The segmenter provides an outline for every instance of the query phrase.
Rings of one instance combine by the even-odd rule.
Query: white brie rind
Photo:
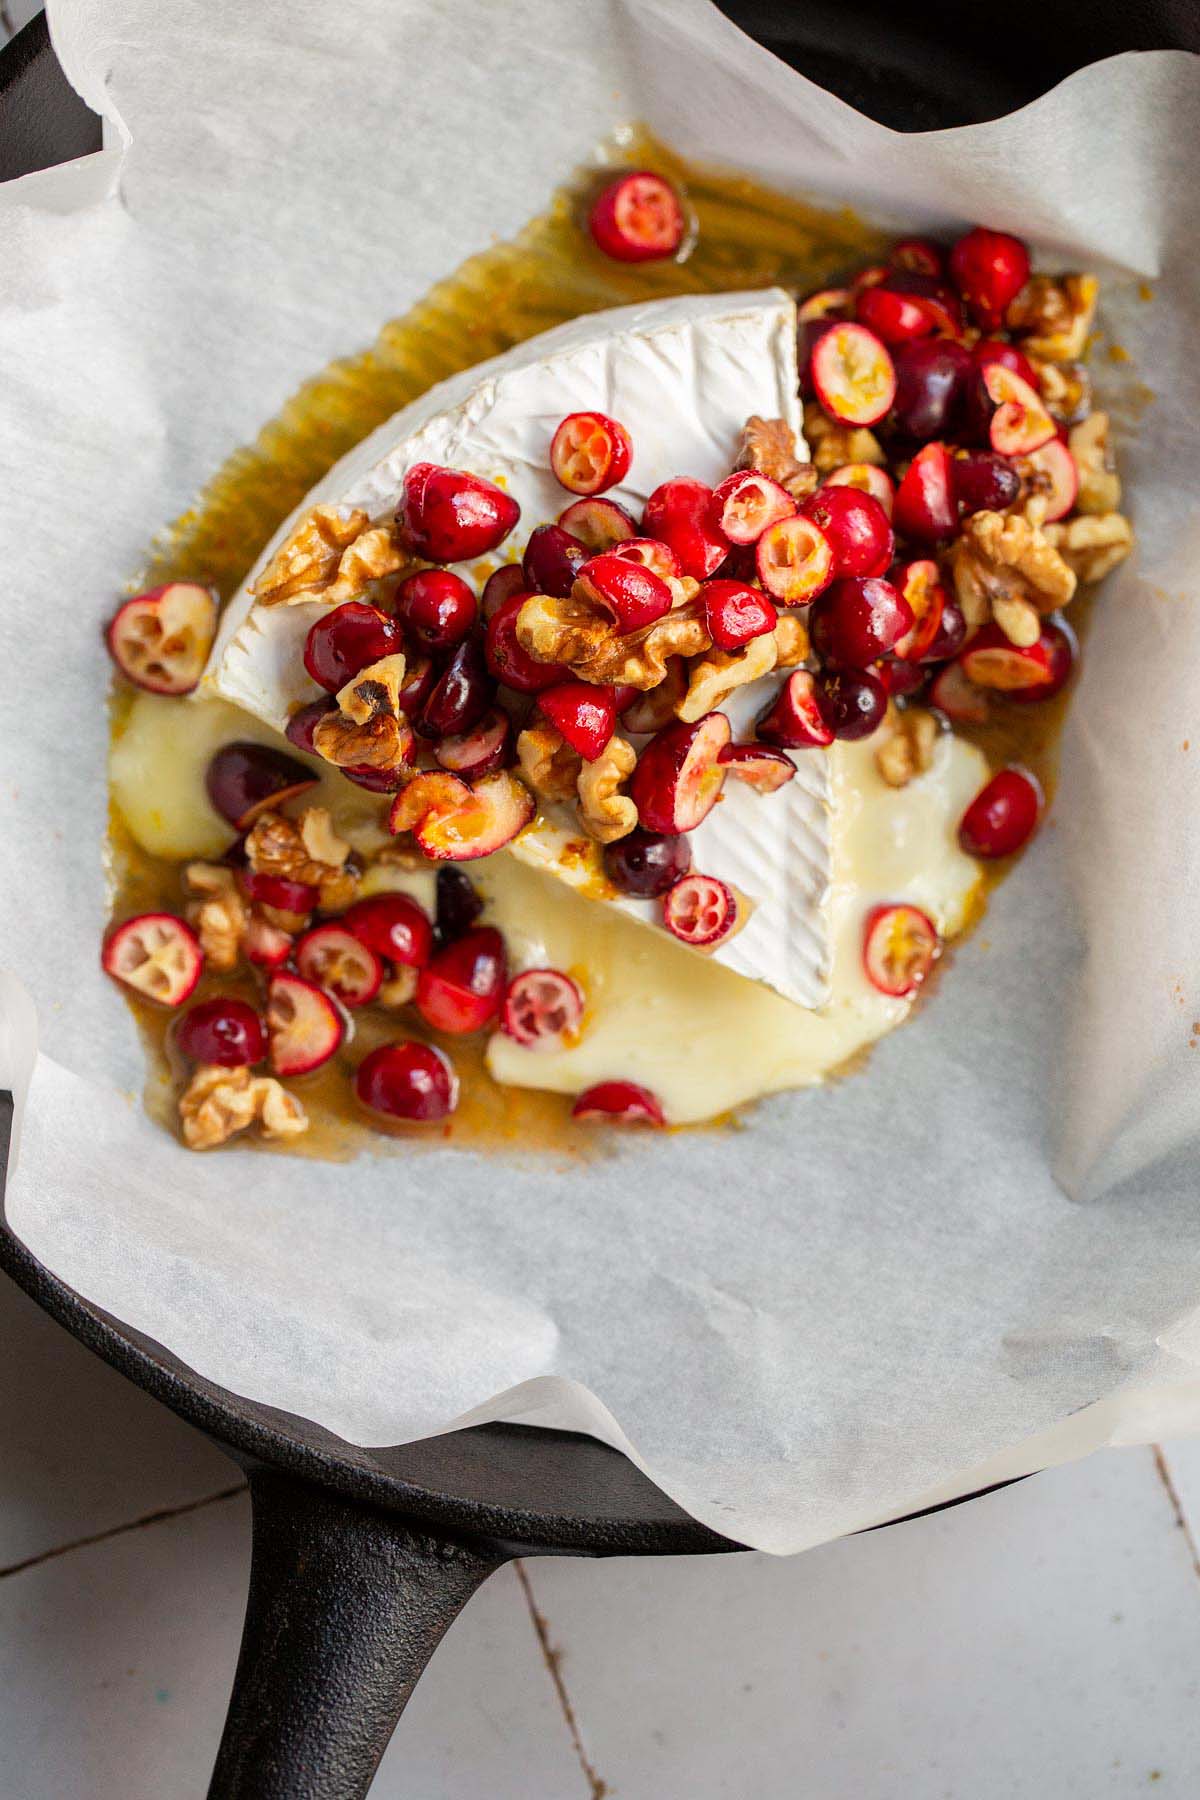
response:
[[[442,383],[386,423],[338,463],[282,527],[225,613],[199,695],[226,699],[282,731],[291,710],[319,694],[302,665],[307,630],[326,609],[320,602],[263,608],[253,600],[252,582],[304,512],[317,503],[364,509],[373,521],[391,519],[408,469],[421,460],[465,470],[497,482],[521,505],[521,520],[498,554],[515,559],[535,526],[555,519],[571,499],[551,473],[548,450],[555,427],[568,412],[598,409],[620,420],[631,434],[634,455],[627,480],[606,494],[638,516],[650,492],[675,474],[715,483],[731,470],[747,415],[786,418],[802,446],[794,303],[783,290],[685,296],[587,315]],[[818,1006],[828,997],[830,841],[828,757],[813,750],[797,754],[798,777],[773,795],[761,795],[731,777],[720,804],[691,838],[695,869],[726,881],[747,904],[747,922],[712,954],[716,960],[807,1007]],[[578,886],[578,862],[557,854],[571,830],[547,820],[518,840],[515,854]],[[738,737],[745,737],[778,676],[736,692],[725,707]],[[658,905],[620,900],[621,908],[661,927]],[[480,568],[462,570],[479,581]]]

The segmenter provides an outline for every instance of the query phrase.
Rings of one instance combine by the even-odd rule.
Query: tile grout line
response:
[[[1183,1533],[1189,1552],[1194,1573],[1200,1578],[1200,1549],[1183,1507],[1182,1502],[1161,1446],[1157,1443],[1150,1446],[1156,1471],[1175,1516],[1176,1525]]]
[[[245,1492],[248,1484],[243,1481],[230,1487],[178,1506],[160,1509],[93,1534],[88,1535],[38,1553],[12,1564],[0,1568],[0,1579],[18,1574],[79,1549],[92,1546],[146,1527],[187,1515]]]
[[[565,1686],[561,1668],[563,1652],[553,1646],[550,1640],[548,1621],[538,1608],[524,1561],[516,1558],[513,1565],[520,1583],[535,1635],[569,1732],[572,1745],[589,1789],[589,1800],[604,1800],[610,1792],[608,1785],[598,1774],[587,1756],[575,1711]]]

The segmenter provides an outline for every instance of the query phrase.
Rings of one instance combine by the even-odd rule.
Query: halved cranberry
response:
[[[418,556],[435,563],[450,563],[478,558],[497,548],[515,526],[521,513],[517,502],[491,481],[462,471],[423,462],[411,467],[404,478],[403,496],[395,517],[407,543]]]
[[[537,1052],[557,1051],[568,1047],[578,1036],[583,1014],[583,997],[577,983],[569,976],[555,969],[537,968],[524,971],[512,980],[505,995],[500,1020],[501,1030],[523,1046]]]
[[[881,263],[863,267],[852,277],[851,286],[854,295],[868,288],[876,286],[887,279],[891,272],[887,265]]]
[[[938,671],[931,684],[929,692],[930,703],[954,723],[982,725],[987,721],[990,709],[986,695],[968,680],[959,662],[951,661]]]
[[[486,625],[504,603],[515,595],[529,590],[521,563],[507,563],[494,571],[488,578],[483,588],[480,603],[480,613]]]
[[[956,452],[950,461],[954,494],[964,518],[982,510],[1005,511],[1017,499],[1021,486],[1020,476],[1013,463],[996,452],[970,450]]]
[[[834,577],[882,575],[890,565],[894,550],[894,538],[887,514],[876,499],[850,485],[825,486],[805,502],[801,512],[821,529],[832,550]]]
[[[828,746],[833,741],[834,731],[826,719],[819,701],[815,679],[807,670],[797,669],[786,678],[774,700],[758,718],[755,728],[756,737],[784,749]]]
[[[247,898],[257,904],[301,920],[317,906],[320,889],[316,886],[279,875],[258,871],[245,867],[239,873],[239,880]]]
[[[469,782],[483,777],[509,765],[513,759],[513,727],[508,714],[498,707],[492,707],[469,731],[444,737],[435,745],[434,754],[439,766]]]
[[[958,508],[953,482],[952,464],[945,445],[937,442],[926,444],[913,459],[898,488],[893,516],[897,531],[903,536],[923,542],[937,542],[952,535],[958,527]]]
[[[939,935],[932,921],[924,911],[912,905],[880,905],[870,910],[866,921],[863,949],[864,969],[873,986],[888,997],[903,998],[912,995],[930,972],[941,948]]]
[[[769,526],[757,542],[755,567],[764,588],[778,603],[789,606],[809,605],[833,580],[834,558],[833,548],[821,528],[804,514],[797,514]]]
[[[527,592],[519,592],[503,603],[488,623],[484,648],[487,667],[497,681],[519,692],[531,694],[570,678],[570,671],[563,665],[538,661],[526,652],[517,638],[516,623],[522,607],[529,597]]]
[[[920,305],[930,320],[934,331],[955,339],[961,337],[964,327],[961,304],[952,287],[943,280],[920,271],[893,267],[887,270],[882,286],[891,293],[904,296]]]
[[[320,987],[299,975],[279,970],[272,975],[268,986],[267,1019],[271,1065],[277,1075],[296,1076],[315,1070],[337,1051],[345,1036],[345,1023],[343,1015],[330,996]]]
[[[1043,803],[1042,790],[1032,775],[1019,768],[1011,767],[1002,770],[992,777],[966,809],[959,827],[960,842],[968,853],[984,859],[993,859],[1013,854],[1023,846],[1036,828]]]
[[[431,1028],[455,1035],[481,1030],[498,1012],[507,981],[506,953],[502,937],[493,927],[474,927],[437,951],[420,975],[416,997],[417,1010]]]
[[[735,650],[754,639],[774,630],[777,623],[777,613],[759,590],[739,581],[724,579],[715,579],[703,583],[700,596],[704,604],[706,620],[710,634],[718,648],[727,652]]]
[[[849,317],[849,313],[840,313],[829,317],[811,319],[799,322],[797,328],[797,354],[800,394],[807,400],[815,398],[815,389],[812,376],[812,355],[817,345],[839,320]]]
[[[620,633],[625,634],[652,624],[672,609],[673,597],[668,583],[648,568],[610,553],[603,553],[590,559],[582,566],[577,579],[588,598],[612,617]]]
[[[282,751],[260,743],[238,741],[224,746],[212,755],[206,771],[205,782],[208,798],[215,810],[239,831],[245,831],[260,813],[305,793],[317,785],[317,779],[310,769]]]
[[[356,901],[341,917],[340,925],[378,957],[393,963],[420,968],[428,961],[432,947],[432,928],[426,911],[410,896],[400,893],[382,893]]]
[[[436,906],[435,937],[439,947],[459,937],[474,924],[483,908],[483,901],[465,872],[453,866],[444,865],[437,868],[435,884]]]
[[[395,597],[395,609],[405,628],[408,638],[429,651],[445,651],[461,643],[474,625],[478,612],[476,597],[471,587],[459,576],[445,569],[424,569],[406,577],[398,586]]]
[[[252,911],[247,921],[242,948],[248,961],[257,966],[269,969],[281,967],[288,959],[291,953],[293,941],[291,934]]]
[[[923,442],[946,436],[954,429],[966,383],[973,367],[969,351],[951,339],[921,340],[898,349],[896,356],[896,389],[891,422],[904,437]]]
[[[934,328],[934,320],[928,309],[919,298],[894,291],[883,285],[862,289],[856,297],[856,318],[889,345],[897,345],[929,336]]]
[[[953,245],[948,260],[949,272],[960,294],[976,321],[988,332],[1002,327],[1005,309],[1028,279],[1030,266],[1028,250],[1021,240],[1008,234],[976,226]]]
[[[955,656],[965,641],[967,633],[966,620],[957,602],[945,594],[943,600],[938,632],[925,653],[923,660],[926,664],[944,662]]]
[[[579,1095],[572,1108],[572,1118],[581,1121],[626,1125],[640,1124],[662,1127],[666,1122],[662,1107],[656,1096],[641,1084],[622,1080],[611,1080],[591,1086]]]
[[[625,837],[605,846],[602,853],[604,869],[608,878],[621,893],[635,898],[652,898],[662,894],[691,867],[692,852],[687,838],[680,834],[657,834],[639,827]]]
[[[668,181],[652,171],[634,171],[622,176],[605,187],[593,202],[589,216],[590,234],[600,250],[617,261],[636,262],[674,257],[683,242],[688,224],[680,196]]]
[[[203,968],[203,953],[196,935],[185,921],[175,915],[160,912],[140,914],[121,923],[107,937],[101,956],[103,970],[143,997],[171,1007],[181,1004],[195,988]]]
[[[244,1000],[226,996],[217,996],[194,1005],[178,1023],[176,1041],[182,1053],[197,1063],[225,1067],[250,1066],[262,1060],[267,1052],[266,1034],[258,1012]]]
[[[587,496],[598,494],[620,483],[628,472],[632,455],[632,443],[627,429],[613,418],[598,412],[578,412],[567,415],[556,428],[550,445],[550,466],[556,478],[564,488],[574,493]]]
[[[569,681],[541,691],[537,698],[537,706],[566,742],[587,761],[594,761],[601,755],[612,737],[616,722],[616,708],[613,688],[579,681]]]
[[[762,744],[731,744],[722,749],[719,760],[730,775],[764,794],[774,792],[796,776],[796,764],[780,749],[769,748]]]
[[[1022,471],[1026,494],[1039,496],[1045,503],[1044,521],[1050,523],[1062,519],[1074,506],[1078,494],[1079,476],[1075,459],[1065,444],[1055,437],[1023,460]]]
[[[370,792],[381,793],[396,793],[412,775],[411,753],[412,749],[412,734],[409,730],[409,747],[404,756],[404,760],[394,769],[380,769],[364,765],[340,766],[338,772],[348,780]],[[407,729],[406,725],[400,729]]]
[[[855,296],[850,288],[831,288],[819,290],[798,304],[797,317],[801,324],[827,319],[848,318],[852,310]]]
[[[1039,644],[1048,657],[1049,679],[1038,682],[1031,686],[1006,690],[1005,697],[1007,701],[1020,704],[1040,703],[1052,698],[1060,692],[1070,678],[1077,662],[1079,653],[1078,640],[1069,626],[1063,621],[1046,620],[1043,624]]]
[[[890,476],[883,468],[867,463],[843,464],[827,476],[822,484],[823,489],[848,486],[872,497],[880,506],[890,522],[894,505],[895,485]]]
[[[873,672],[883,685],[888,696],[893,698],[910,696],[918,691],[928,679],[929,670],[923,663],[901,660],[895,652],[874,664]]]
[[[736,897],[728,886],[714,877],[692,873],[678,880],[663,897],[662,914],[664,926],[677,938],[693,947],[713,947],[729,935],[736,925],[738,912]]]
[[[839,322],[823,335],[812,352],[810,368],[817,397],[825,411],[839,423],[868,427],[882,419],[891,408],[897,387],[893,361],[884,343],[862,324]]]
[[[677,477],[660,485],[647,499],[643,520],[644,533],[668,545],[673,552],[684,575],[703,580],[714,574],[728,553],[729,545],[718,529],[713,514],[713,490],[703,482],[686,477]]]
[[[877,677],[864,670],[848,670],[839,672],[825,672],[816,679],[816,700],[823,719],[836,738],[844,740],[855,740],[867,737],[877,728],[886,713],[887,692]]]
[[[686,663],[679,657],[667,658],[665,678],[657,687],[637,694],[632,702],[620,710],[622,723],[627,731],[634,735],[650,735],[668,725],[676,715],[678,705],[686,693],[688,682]]]
[[[368,1004],[379,991],[385,972],[382,959],[343,923],[329,923],[318,926],[304,935],[296,945],[296,966],[303,977],[334,995],[343,1005],[352,1008]]]
[[[611,554],[621,559],[640,565],[665,581],[678,578],[683,574],[677,558],[668,545],[652,538],[635,537],[614,544]]]
[[[155,693],[177,696],[193,691],[201,678],[215,636],[218,610],[215,596],[211,589],[192,582],[171,582],[124,601],[106,628],[106,643],[113,660],[124,675],[138,686]]]
[[[910,237],[898,241],[889,255],[889,264],[894,269],[914,272],[939,280],[945,275],[944,255],[940,246],[926,238]]]
[[[474,781],[469,787],[459,782],[466,794],[452,803],[438,803],[426,808],[412,828],[417,844],[429,860],[462,862],[490,855],[512,841],[531,822],[537,807],[527,787],[506,769]],[[444,776],[432,778],[450,782],[456,778]],[[396,804],[402,804],[405,798],[403,793]]]
[[[709,814],[720,795],[727,773],[719,761],[720,752],[731,739],[729,720],[720,712],[711,712],[695,723],[679,721],[662,729],[642,750],[628,789],[637,806],[641,826],[648,831],[672,834],[694,830]]]
[[[1014,345],[1001,339],[980,339],[972,348],[972,357],[977,366],[981,369],[992,363],[998,363],[1008,368],[1034,389],[1040,389],[1037,373],[1029,359]]]
[[[1026,647],[1015,646],[996,624],[987,624],[975,634],[959,659],[964,674],[975,686],[991,690],[1028,690],[1049,684],[1052,680],[1051,643],[1044,632],[1033,645]]]
[[[637,536],[638,528],[629,512],[615,501],[603,498],[585,498],[571,503],[558,517],[556,524],[583,543],[592,554],[601,553],[622,541]]]
[[[809,615],[810,630],[814,649],[823,660],[839,668],[862,669],[896,646],[913,624],[913,611],[895,585],[880,577],[851,577],[838,581],[814,603]]]
[[[921,559],[900,565],[893,577],[894,584],[909,605],[913,618],[913,626],[894,644],[894,655],[902,661],[916,663],[925,660],[939,636],[947,595],[941,584],[939,566],[931,559]],[[896,686],[891,686],[889,691],[896,692]]]
[[[355,1092],[360,1103],[371,1111],[387,1117],[418,1123],[438,1122],[456,1109],[459,1089],[457,1076],[448,1058],[438,1048],[413,1040],[403,1040],[377,1047],[364,1058],[355,1075]]]
[[[578,572],[588,560],[591,553],[581,541],[554,523],[537,526],[531,535],[523,557],[524,589],[563,598],[569,595]]]
[[[479,640],[472,637],[459,644],[433,688],[417,722],[417,729],[424,737],[437,738],[469,732],[484,716],[494,702],[494,684]]]
[[[978,373],[972,395],[972,417],[986,420],[986,438],[992,449],[1006,455],[1027,455],[1055,438],[1057,429],[1037,390],[1001,363],[993,362],[984,366]]]
[[[403,635],[396,621],[376,608],[359,601],[349,601],[340,605],[316,621],[307,634],[303,656],[305,668],[314,681],[330,692],[337,692],[364,667],[403,649]]]
[[[438,669],[430,656],[420,654],[406,659],[405,673],[398,692],[398,704],[400,712],[411,718],[417,716],[423,709],[438,678]]]
[[[797,509],[796,500],[778,483],[754,470],[738,470],[719,483],[713,493],[713,512],[718,531],[731,545],[755,544],[768,526],[795,513]]]

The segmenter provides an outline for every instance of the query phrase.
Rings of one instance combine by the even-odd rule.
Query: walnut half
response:
[[[200,1150],[215,1147],[256,1122],[261,1122],[264,1138],[296,1137],[308,1128],[308,1119],[301,1104],[273,1077],[254,1075],[246,1066],[231,1068],[203,1065],[197,1068],[178,1103],[183,1140],[189,1148]]]
[[[398,571],[406,560],[388,527],[370,526],[365,511],[355,508],[344,518],[336,506],[317,505],[304,516],[255,582],[253,590],[257,602],[265,606],[288,605],[319,599],[332,606],[362,594],[374,582]]]
[[[1018,616],[1017,609],[1004,603],[1021,602],[1042,614],[1068,604],[1074,593],[1077,579],[1046,534],[1020,515],[982,511],[967,518],[952,551],[952,569],[956,595],[969,625],[982,625],[1000,602],[998,621],[1009,635],[1004,619],[1012,623]]]
[[[1081,583],[1088,584],[1098,582],[1129,555],[1134,543],[1134,535],[1130,521],[1120,512],[1102,515],[1084,515],[1045,527],[1045,535]]]
[[[550,802],[568,800],[576,794],[578,779],[583,760],[579,753],[566,744],[560,733],[549,723],[538,721],[529,726],[519,734],[517,741],[518,766],[522,777],[537,797]]]
[[[186,916],[196,930],[208,969],[217,973],[228,972],[237,965],[249,923],[247,907],[238,889],[233,869],[223,864],[193,862],[184,869],[184,885],[187,892],[196,897],[186,906]]]
[[[932,767],[939,731],[938,722],[932,713],[921,707],[910,707],[902,711],[892,706],[888,711],[887,729],[875,751],[875,762],[881,777],[892,787],[901,788]]]
[[[690,664],[687,693],[676,709],[677,717],[692,724],[719,707],[733,690],[767,675],[776,665],[778,652],[774,633],[767,633],[753,639],[735,651],[725,652],[714,647]]]
[[[620,792],[621,786],[633,772],[637,761],[636,751],[624,738],[614,735],[600,756],[593,761],[583,763],[578,778],[578,816],[583,827],[590,837],[601,843],[613,842],[628,835],[638,824],[637,807],[631,798]]]

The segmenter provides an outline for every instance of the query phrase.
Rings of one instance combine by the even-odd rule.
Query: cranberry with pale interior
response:
[[[649,570],[664,581],[680,578],[682,572],[677,558],[668,545],[650,537],[634,537],[615,544],[612,549],[612,554],[622,560],[629,561]]]
[[[581,541],[556,524],[545,524],[537,527],[531,535],[524,554],[522,566],[525,589],[563,598],[569,595],[578,572],[592,554]]]
[[[163,912],[137,915],[116,926],[106,938],[101,957],[103,970],[141,996],[169,1007],[179,1006],[191,993],[199,980],[204,960],[200,944],[190,926],[178,916]]]
[[[522,607],[529,597],[528,592],[518,592],[503,603],[489,621],[485,635],[484,650],[487,667],[496,681],[521,693],[532,694],[570,677],[570,671],[561,664],[542,662],[531,656],[518,641],[516,623]]]
[[[172,582],[125,600],[106,628],[106,645],[118,669],[135,685],[158,694],[180,696],[195,690],[204,669],[216,633],[217,601],[211,589],[193,582]]]
[[[435,885],[435,922],[436,940],[439,946],[458,938],[475,923],[483,908],[483,901],[466,873],[454,866],[442,866],[437,869]]]
[[[319,890],[317,886],[292,879],[288,877],[245,867],[239,871],[238,879],[247,898],[256,904],[272,908],[276,912],[288,915],[298,928],[309,913],[315,909],[319,899]]]
[[[272,746],[249,741],[238,741],[221,747],[210,759],[205,776],[206,793],[213,808],[238,831],[245,831],[262,811],[277,807],[315,787],[318,779],[307,766]]]
[[[1036,704],[1049,700],[1059,693],[1069,680],[1078,661],[1079,649],[1078,641],[1072,629],[1063,620],[1045,620],[1039,642],[1047,657],[1049,677],[1028,687],[1017,687],[1006,691],[1005,698],[1009,703]]]
[[[296,966],[303,977],[328,991],[346,1007],[353,1008],[367,1004],[376,997],[385,975],[383,960],[342,922],[319,925],[299,939],[295,951]]]
[[[713,641],[720,650],[731,652],[758,637],[773,631],[778,623],[775,609],[759,590],[739,581],[719,578],[703,583],[700,596],[704,605],[707,625]]]
[[[389,830],[411,829],[419,849],[432,861],[468,861],[492,854],[516,838],[532,820],[537,809],[530,790],[508,770],[502,770],[468,784],[442,771],[418,776],[396,799],[389,816]],[[413,808],[424,804],[413,792],[418,783],[439,784],[435,795],[427,788],[430,802],[412,818]]]
[[[969,854],[985,859],[995,859],[1015,854],[1031,837],[1038,823],[1043,803],[1042,791],[1034,777],[1023,769],[1012,767],[1001,770],[992,777],[967,808],[960,823],[959,836],[962,846]]]
[[[451,1115],[457,1106],[459,1090],[458,1078],[448,1058],[436,1047],[414,1040],[403,1040],[377,1047],[364,1058],[355,1074],[355,1092],[360,1103],[370,1111],[388,1118],[415,1123],[435,1123]]]
[[[980,368],[969,391],[969,413],[974,433],[982,437],[992,450],[1008,456],[1025,456],[1042,447],[1057,436],[1057,426],[1036,389],[1002,363],[992,362]]]
[[[894,537],[887,513],[877,499],[853,485],[834,485],[821,488],[803,504],[802,513],[817,525],[830,545],[833,556],[834,577],[882,575],[890,565],[894,550]]]
[[[674,257],[683,243],[687,229],[687,216],[680,196],[670,182],[653,171],[628,172],[603,188],[593,203],[589,215],[589,230],[598,248],[609,257],[622,262],[639,262]]]
[[[197,1003],[180,1019],[176,1032],[176,1042],[181,1052],[198,1064],[226,1067],[251,1066],[263,1060],[267,1052],[267,1037],[261,1018],[253,1006],[237,997],[217,996]]]
[[[529,585],[521,563],[508,563],[493,571],[485,583],[480,600],[480,614],[486,625],[503,604],[517,594],[528,591]]]
[[[663,542],[672,550],[684,575],[703,581],[714,574],[727,555],[730,547],[716,524],[713,507],[714,491],[704,482],[688,477],[676,477],[662,484],[652,492],[646,503],[643,519],[643,533]]]
[[[625,480],[632,458],[632,443],[629,433],[619,421],[599,412],[578,412],[567,415],[556,428],[550,445],[550,466],[557,480],[567,491],[586,496],[599,494]]]
[[[252,913],[247,922],[242,948],[247,960],[256,966],[271,969],[280,967],[290,958],[293,942],[292,934],[255,913]]]
[[[556,521],[559,526],[581,542],[593,554],[598,554],[627,539],[637,536],[638,528],[630,513],[618,503],[610,499],[592,497],[577,500],[566,507]]]
[[[878,336],[859,323],[837,322],[818,340],[810,359],[811,378],[820,404],[836,422],[867,427],[881,421],[890,409],[896,392],[896,374],[888,349]]]
[[[584,563],[577,577],[581,589],[592,603],[609,614],[620,633],[625,634],[652,624],[672,609],[673,597],[667,582],[649,568],[611,553],[601,553]]]
[[[480,641],[472,636],[458,645],[432,689],[415,725],[422,736],[435,739],[468,732],[484,717],[494,703],[495,687]]]
[[[914,458],[899,485],[892,520],[900,535],[922,542],[935,543],[951,536],[958,527],[958,507],[954,484],[952,461],[944,443],[934,442],[925,445]]]
[[[679,940],[695,948],[712,948],[729,936],[737,922],[738,907],[735,895],[725,883],[708,875],[689,873],[676,882],[663,897],[662,916],[665,928]]]
[[[432,950],[432,928],[428,915],[416,900],[404,893],[382,893],[358,900],[341,916],[340,925],[376,956],[388,962],[419,968],[428,961]]]
[[[879,905],[868,913],[864,932],[863,963],[867,977],[878,991],[891,998],[906,998],[914,994],[929,973],[941,950],[941,939],[933,922],[923,910],[908,904]]]
[[[1033,365],[1017,346],[1002,339],[987,338],[979,340],[972,348],[971,355],[977,367],[981,369],[993,363],[998,363],[1009,369],[1034,389],[1039,389],[1038,375]]]
[[[330,995],[312,981],[286,970],[276,972],[270,977],[266,1010],[271,1066],[280,1076],[296,1076],[313,1071],[327,1061],[339,1048],[345,1035],[345,1018]]]
[[[951,471],[954,496],[964,518],[982,510],[1005,511],[1016,501],[1021,489],[1021,479],[1016,467],[1008,458],[996,452],[983,450],[958,450],[951,459]]]
[[[500,1030],[524,1047],[537,1052],[557,1051],[568,1047],[578,1037],[583,1015],[583,996],[576,982],[562,971],[546,968],[536,968],[522,972],[511,981],[504,997],[500,1020]]]
[[[596,1084],[580,1093],[572,1108],[572,1118],[580,1121],[626,1125],[642,1124],[661,1128],[666,1122],[661,1104],[653,1093],[641,1084],[623,1080],[611,1080]]]
[[[763,794],[776,791],[796,776],[796,765],[782,749],[771,748],[761,743],[747,744],[728,744],[722,752],[719,759],[730,775]]]
[[[960,664],[967,679],[978,687],[993,690],[1030,690],[1049,686],[1053,678],[1051,664],[1051,640],[1043,630],[1036,642],[1029,646],[1014,645],[996,624],[987,624],[977,632],[960,656]]]
[[[984,725],[987,721],[990,710],[987,695],[967,679],[958,661],[950,661],[935,674],[929,690],[929,702],[955,724]]]
[[[807,670],[797,669],[786,678],[774,700],[758,718],[755,728],[756,738],[782,749],[825,748],[833,741],[834,733],[822,710],[814,676]]]
[[[604,870],[609,880],[622,894],[636,898],[654,898],[664,893],[673,883],[690,870],[692,857],[690,844],[683,834],[658,834],[638,827],[625,837],[605,846],[602,853]]]
[[[894,503],[895,485],[887,471],[875,465],[867,463],[843,464],[826,477],[822,485],[823,490],[844,486],[854,488],[876,500],[890,521]]]
[[[407,544],[421,558],[434,563],[450,563],[481,557],[496,549],[516,526],[521,510],[509,494],[489,480],[466,472],[423,462],[413,465],[405,476],[402,498],[395,517]]]
[[[952,340],[939,338],[922,340],[899,348],[896,354],[896,390],[890,422],[902,437],[922,442],[947,436],[955,429],[967,383],[973,369],[971,356],[963,346]]]
[[[977,226],[962,237],[951,248],[948,263],[950,276],[973,318],[985,331],[995,331],[1003,325],[1004,311],[1027,281],[1030,270],[1029,253],[1024,243],[1013,235]]]
[[[756,565],[758,576],[766,592],[783,606],[809,605],[833,580],[834,554],[828,538],[814,521],[801,513],[774,523],[764,531],[756,546]]]
[[[721,751],[731,739],[730,721],[720,712],[711,712],[695,723],[677,721],[656,734],[642,751],[628,788],[638,810],[640,824],[648,831],[672,834],[694,830],[708,815],[719,798],[727,772],[719,761]]]
[[[537,706],[566,742],[587,761],[595,761],[603,752],[612,737],[617,721],[614,688],[577,681],[569,681],[542,691],[537,698]]]
[[[1027,497],[1038,496],[1044,507],[1044,523],[1053,523],[1065,517],[1075,504],[1079,487],[1079,475],[1075,460],[1069,448],[1056,436],[1025,458],[1022,464],[1023,484]]]
[[[454,648],[468,635],[478,615],[478,606],[473,589],[461,577],[446,569],[422,569],[405,578],[396,589],[394,606],[408,638],[428,651],[440,652]]]
[[[364,667],[404,649],[403,633],[397,621],[377,608],[360,601],[348,601],[317,619],[307,634],[303,655],[305,669],[314,681],[331,693],[336,693]]]
[[[813,648],[824,661],[838,668],[864,668],[894,648],[914,624],[913,611],[894,584],[880,577],[850,577],[836,582],[815,602],[808,617]]]
[[[865,670],[825,671],[816,679],[816,699],[823,719],[836,738],[851,741],[869,737],[882,721],[887,709],[887,695],[884,685],[875,675]]]
[[[499,707],[492,707],[471,729],[463,733],[448,735],[436,743],[433,753],[439,766],[469,782],[482,778],[511,764],[514,754],[514,737],[512,723],[507,713]]]
[[[437,950],[420,975],[416,997],[417,1009],[430,1028],[454,1035],[473,1033],[485,1027],[498,1013],[507,983],[507,963],[503,939],[495,927],[475,926]]]
[[[902,662],[920,663],[928,656],[940,633],[947,596],[941,582],[938,565],[931,559],[920,559],[899,565],[893,576],[893,582],[909,606],[914,620],[911,627],[893,646],[893,654]],[[893,684],[888,691],[898,691]]]
[[[781,485],[765,475],[753,470],[737,470],[719,483],[713,493],[713,514],[719,533],[732,545],[744,545],[756,543],[768,526],[795,513],[797,509],[796,501]]]

